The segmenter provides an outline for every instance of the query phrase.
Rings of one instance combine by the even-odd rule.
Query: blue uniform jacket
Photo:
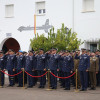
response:
[[[36,56],[37,60],[37,63],[36,70],[44,70],[46,68],[45,63],[46,56],[44,54],[42,55],[38,55]]]
[[[49,58],[48,64],[48,68],[51,70],[57,70],[58,69],[58,65],[59,57],[61,57],[57,54],[53,54],[55,55],[48,55],[48,60]]]
[[[79,71],[87,71],[85,70],[89,69],[90,65],[90,57],[86,54],[84,54],[79,56],[77,55],[76,54],[75,59],[80,59],[79,64],[79,68],[78,66]]]
[[[35,65],[36,61],[35,63],[35,57],[33,56],[26,56],[25,59],[25,69],[26,71],[30,71],[34,70],[36,66]]]
[[[72,59],[71,56],[63,56],[61,57],[62,63],[62,71],[65,72],[71,72],[73,69],[73,64],[70,63],[72,63]]]
[[[7,62],[6,67],[7,70],[11,70],[15,68],[16,66],[16,55],[8,55],[7,58],[6,64]]]
[[[17,63],[16,68],[17,70],[21,70],[21,68],[24,68],[25,61],[25,57],[23,55],[19,55],[18,57],[17,55]]]
[[[5,61],[4,56],[0,58],[0,68],[1,70],[5,69]]]

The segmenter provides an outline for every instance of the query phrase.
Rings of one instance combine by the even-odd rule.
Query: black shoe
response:
[[[87,91],[87,89],[84,89],[84,91]]]
[[[80,89],[80,91],[84,91],[84,89]]]
[[[93,88],[93,90],[96,90],[96,88]]]
[[[92,86],[89,90],[93,90]]]
[[[29,86],[26,88],[33,88],[33,86]]]
[[[16,87],[24,87],[20,85],[19,85]]]
[[[13,87],[15,85],[9,85],[6,87]]]
[[[58,89],[56,87],[52,87],[51,89]]]
[[[42,86],[40,86],[37,88],[42,88]]]
[[[70,88],[66,88],[63,90],[70,90]]]
[[[45,86],[43,86],[40,88],[45,88]]]

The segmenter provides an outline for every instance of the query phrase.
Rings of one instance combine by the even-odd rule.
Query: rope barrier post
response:
[[[76,87],[75,92],[79,92],[78,88],[77,79],[78,77],[77,76],[78,70],[76,68]]]
[[[48,89],[45,89],[49,91],[53,89],[50,89],[50,69],[48,69]]]
[[[1,67],[0,70],[0,88],[2,88],[1,81]]]
[[[25,84],[24,83],[24,68],[23,71],[23,89]]]

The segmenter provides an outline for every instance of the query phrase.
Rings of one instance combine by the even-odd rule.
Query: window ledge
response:
[[[36,14],[36,16],[45,16],[47,14]]]
[[[83,10],[82,13],[94,12],[96,11],[94,10],[89,10],[87,11]]]
[[[7,18],[14,18],[14,16],[10,17],[4,17]]]

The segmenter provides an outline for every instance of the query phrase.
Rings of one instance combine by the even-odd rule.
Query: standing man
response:
[[[43,49],[39,49],[39,54],[36,56],[37,60],[37,65],[36,69],[38,73],[39,76],[43,75],[45,72],[46,71],[45,60],[46,56],[45,58],[44,50]],[[40,77],[40,84],[39,88],[44,88],[46,83],[46,76],[42,76],[44,77]]]
[[[99,60],[95,55],[95,53],[91,53],[90,62],[90,66],[89,70],[90,80],[91,86],[90,90],[95,90],[96,88],[96,74],[98,74],[99,68]],[[100,77],[99,76],[99,78],[100,78]]]
[[[55,53],[57,53],[57,49],[55,48],[53,48],[51,53],[52,54],[48,55],[49,60],[48,64],[48,68],[52,71],[51,72],[57,76],[57,71],[59,71],[58,66],[59,55],[57,54]],[[51,76],[51,89],[57,89],[57,78],[52,75]]]
[[[25,58],[23,55],[23,51],[21,50],[19,50],[19,55],[17,57],[17,63],[16,70],[17,68],[17,73],[22,72],[20,71],[24,70]],[[23,87],[23,73],[20,73],[18,76],[18,86],[16,87]]]
[[[35,63],[36,63],[35,60],[35,56],[33,55],[33,51],[29,51],[29,54],[24,58],[26,59],[25,62],[25,69],[30,75],[35,76],[35,66],[36,68]],[[35,79],[35,78],[32,77],[28,75],[28,88],[33,88],[31,87],[35,86],[35,82],[36,84]]]
[[[7,71],[8,69],[8,74],[13,75],[14,75],[15,68],[16,64],[16,55],[15,57],[14,52],[11,48],[9,51],[9,55],[7,55],[7,59],[6,64],[7,62],[6,67]],[[14,85],[14,76],[9,76],[9,83],[8,87],[13,87]]]
[[[62,70],[65,78],[66,77],[70,76],[70,75],[73,71],[72,72],[73,68],[73,64],[72,66],[71,62],[72,64],[71,60],[72,60],[70,56],[69,57],[69,52],[67,50],[61,58],[63,62],[62,63]],[[65,80],[64,78],[65,84],[65,89],[63,90],[70,90],[70,78],[66,78]]]
[[[74,71],[75,73],[77,68],[77,81],[78,85],[77,88],[81,88],[81,85],[79,72],[78,68],[79,66],[79,59],[74,59]],[[77,55],[79,56],[80,54],[80,50],[76,50],[74,58],[75,58],[76,54]],[[75,74],[75,78],[76,80],[76,76]]]
[[[1,85],[3,88],[4,82],[4,73],[1,72],[1,70],[4,71],[5,71],[5,61],[4,63],[5,60],[3,54],[3,53],[4,52],[0,51],[0,73],[1,77],[0,75],[1,81],[0,87]]]
[[[96,57],[98,57],[99,61],[99,70],[97,75],[96,73],[97,82],[97,86],[100,86],[100,51],[98,50],[96,50],[95,55],[96,53]]]
[[[80,77],[82,88],[80,91],[86,91],[87,90],[88,82],[88,73],[87,73],[89,69],[90,65],[90,58],[86,53],[86,49],[82,49],[82,54],[80,56],[76,55],[75,59],[79,59],[80,60],[79,63],[79,68],[78,68],[80,75]]]

